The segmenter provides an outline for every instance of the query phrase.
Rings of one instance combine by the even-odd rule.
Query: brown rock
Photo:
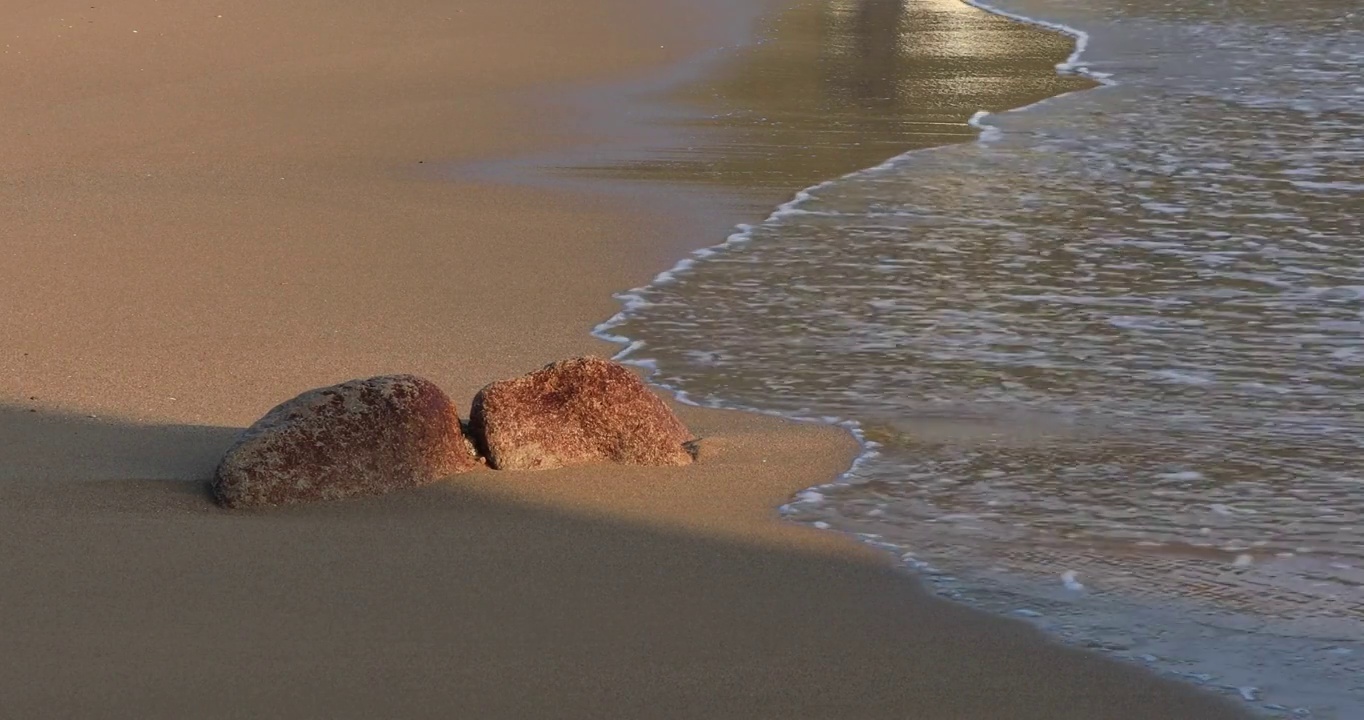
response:
[[[445,393],[429,381],[411,375],[394,375],[347,382],[339,385],[312,390],[279,405],[245,431],[218,466],[211,488],[218,503],[231,508],[266,506],[378,494],[433,482],[449,475],[474,469],[482,465],[462,431],[457,411]]]
[[[642,465],[686,465],[693,459],[684,445],[692,435],[664,403],[630,370],[614,362],[588,357],[560,361],[525,376],[488,385],[475,397],[470,423],[471,433],[493,467],[500,469],[543,469],[602,461]]]

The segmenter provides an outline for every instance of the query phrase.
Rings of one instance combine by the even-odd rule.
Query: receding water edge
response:
[[[850,482],[857,477],[861,467],[878,456],[883,446],[856,420],[834,416],[786,412],[747,405],[721,397],[693,395],[684,388],[659,380],[657,361],[649,357],[647,344],[617,332],[637,311],[649,304],[644,295],[649,288],[670,284],[690,273],[697,264],[752,242],[755,228],[788,216],[798,215],[819,191],[847,179],[884,171],[946,146],[915,148],[871,167],[858,170],[802,189],[757,225],[741,225],[721,243],[692,252],[644,286],[616,295],[623,305],[619,313],[594,328],[593,336],[624,346],[615,359],[645,369],[655,384],[671,392],[679,402],[697,406],[740,410],[778,416],[793,420],[837,425],[851,432],[862,450],[849,469],[831,483],[808,489],[793,499],[793,503],[820,496],[821,491]],[[1140,665],[1170,677],[1197,684],[1241,699],[1259,710],[1301,718],[1311,713],[1269,702],[1253,684],[1214,682],[1213,676],[1147,653],[1130,653],[1121,641],[1109,642],[1079,633],[1069,633],[1046,618],[1045,613],[1019,606],[1019,597],[1010,597],[1007,588],[990,588],[991,599],[982,600],[952,577],[909,554],[900,559],[941,595],[978,607],[1031,622],[1057,638]],[[1098,84],[1097,92],[1120,84],[1120,79],[1086,67],[1083,61],[1091,36],[1078,28],[1016,14],[989,4],[966,0],[959,0],[985,12],[1068,35],[1074,40],[1074,52],[1056,67],[1058,73],[1084,76]],[[998,138],[1000,130],[990,119],[1001,112],[978,111],[966,122],[977,134],[974,142],[985,146]],[[1141,615],[1145,609],[1134,606],[1122,610],[1132,612],[1132,622],[1159,624],[1168,618]],[[1022,112],[1071,94],[1067,91],[1002,113]],[[880,543],[873,535],[849,533],[864,543],[899,551],[894,545]],[[1237,633],[1254,641],[1254,630],[1221,628],[1228,633]],[[1080,585],[1073,576],[1063,579],[1067,587]],[[782,507],[783,515],[791,516],[792,504]],[[829,528],[827,523],[815,522],[816,527]]]

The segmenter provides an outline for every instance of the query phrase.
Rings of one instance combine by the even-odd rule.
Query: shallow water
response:
[[[668,104],[700,110],[672,114],[662,141],[644,153],[630,147],[614,158],[593,147],[588,158],[567,160],[577,176],[585,172],[601,176],[720,187],[748,197],[768,198],[764,211],[802,187],[876,165],[909,149],[972,141],[977,133],[964,121],[978,110],[1000,111],[1023,106],[1054,95],[1096,85],[1090,78],[1053,73],[1054,65],[1071,53],[1071,38],[1022,25],[953,0],[806,0],[766,22],[761,41],[701,64],[702,79],[658,92]]]
[[[854,421],[871,451],[841,483],[806,493],[786,508],[791,517],[861,534],[936,577],[945,593],[1028,618],[1063,635],[1239,694],[1267,709],[1317,717],[1364,718],[1364,92],[1364,12],[1350,2],[1009,0],[1007,10],[1083,29],[1091,37],[1078,69],[1116,83],[981,120],[981,141],[923,150],[815,187],[766,220],[627,297],[627,310],[603,331],[635,341],[625,357],[656,367],[655,380],[700,401]],[[895,107],[960,106],[991,80],[963,78],[942,86],[889,82]],[[991,47],[989,35],[949,25],[927,30],[939,55],[967,57]],[[919,0],[903,7],[976,17],[957,0]],[[895,26],[906,48],[924,27],[907,20]]]

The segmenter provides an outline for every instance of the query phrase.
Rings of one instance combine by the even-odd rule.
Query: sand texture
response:
[[[212,504],[205,483],[238,433],[275,405],[312,387],[383,374],[412,373],[434,380],[465,411],[478,388],[567,356],[612,352],[586,331],[617,308],[611,292],[644,282],[690,244],[688,218],[577,190],[457,180],[430,170],[436,162],[483,160],[609,139],[568,108],[536,101],[545,91],[646,74],[729,37],[754,4],[621,0],[399,0],[393,3],[129,0],[109,6],[0,0],[0,148],[0,631],[0,717],[418,717],[1231,718],[1241,711],[1211,696],[1045,640],[1031,628],[933,599],[881,557],[840,537],[775,522],[776,508],[798,489],[832,479],[856,452],[842,431],[750,415],[683,408],[679,416],[702,441],[697,464],[673,468],[585,467],[535,472],[478,472],[387,496],[263,511],[227,511]]]

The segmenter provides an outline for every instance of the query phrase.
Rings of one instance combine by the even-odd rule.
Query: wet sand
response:
[[[661,181],[667,186],[723,188],[727,194],[754,198],[748,221],[759,219],[798,190],[866,168],[912,150],[974,141],[978,131],[964,122],[979,110],[995,113],[1029,105],[1057,95],[1093,88],[1098,84],[1085,76],[1058,73],[1055,66],[1075,49],[1072,38],[981,11],[959,0],[862,0],[846,3],[825,1],[796,3],[759,21],[759,34],[766,40],[717,55],[700,72],[647,94],[661,99],[654,123],[672,131],[655,135],[645,154],[625,145],[614,157],[597,149],[561,160],[579,176]]]
[[[403,2],[380,10],[356,4],[233,2],[187,8],[135,0],[114,7],[10,3],[0,71],[9,80],[0,112],[0,222],[6,230],[0,286],[0,500],[1,715],[15,717],[603,717],[1238,717],[1239,709],[1185,687],[1046,641],[1030,628],[929,598],[911,578],[851,541],[775,522],[775,508],[795,490],[825,481],[844,468],[856,448],[840,431],[736,413],[683,409],[684,417],[706,441],[701,463],[686,469],[593,468],[541,473],[475,473],[416,493],[266,513],[226,513],[208,503],[201,484],[234,434],[277,402],[312,386],[389,371],[423,373],[465,404],[480,385],[570,354],[612,351],[585,331],[617,308],[610,292],[646,281],[688,238],[688,216],[576,190],[437,180],[425,164],[541,151],[589,139],[565,109],[529,102],[540,89],[638,76],[731,36],[744,12],[716,3]]]

